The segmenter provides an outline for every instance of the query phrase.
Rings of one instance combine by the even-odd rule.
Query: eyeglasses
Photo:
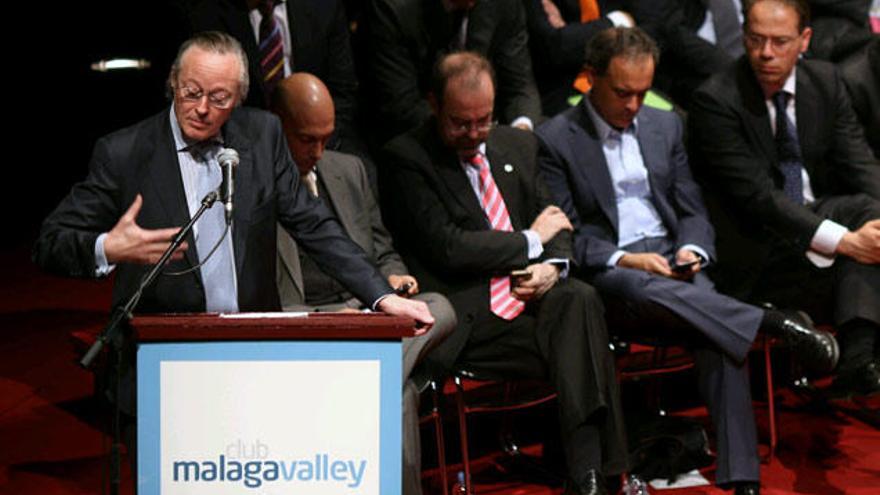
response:
[[[491,119],[491,114],[488,117],[473,121],[466,121],[452,117],[448,118],[451,133],[455,135],[461,135],[469,133],[473,130],[479,133],[485,133],[490,131],[499,124]]]
[[[777,53],[785,51],[800,37],[800,35],[792,37],[787,36],[783,37],[769,37],[752,33],[745,33],[744,38],[745,44],[751,49],[763,49],[769,41],[772,50]]]
[[[207,94],[208,104],[217,109],[224,110],[229,108],[233,105],[234,99],[234,95],[224,90],[218,90]],[[189,86],[181,86],[175,88],[178,93],[183,100],[190,103],[199,103],[206,94],[201,88]]]

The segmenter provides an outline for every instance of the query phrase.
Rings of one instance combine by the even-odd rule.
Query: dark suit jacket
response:
[[[473,326],[489,316],[489,282],[491,277],[505,274],[528,265],[527,242],[521,231],[528,228],[537,216],[551,201],[549,193],[539,177],[535,161],[537,142],[531,133],[508,127],[498,127],[490,133],[487,143],[487,155],[495,181],[508,209],[514,232],[493,231],[454,152],[443,144],[438,137],[436,120],[432,118],[418,128],[393,140],[387,146],[386,187],[383,191],[383,201],[387,201],[386,218],[398,244],[398,249],[424,290],[440,292],[448,297],[459,316],[457,330],[433,352],[433,356],[448,367],[453,363],[466,342]],[[542,258],[571,258],[570,235],[564,231],[546,245]]]
[[[529,44],[533,62],[536,82],[540,93],[544,112],[548,115],[553,115],[568,107],[567,98],[577,90],[572,89],[572,84],[583,66],[586,43],[597,33],[612,26],[612,22],[602,15],[596,20],[586,23],[580,23],[580,0],[558,0],[554,2],[566,23],[564,27],[557,29],[550,25],[540,0],[523,0],[529,33]],[[600,4],[600,14],[608,11],[603,0]]]
[[[799,252],[806,252],[816,230],[823,219],[808,207],[791,202],[782,191],[783,178],[778,166],[774,139],[764,97],[747,60],[744,56],[727,70],[712,77],[695,93],[690,118],[692,162],[695,175],[704,183],[712,217],[719,234],[719,259],[722,263],[727,256],[736,262],[728,279],[743,279],[744,288],[760,271],[771,243],[788,243]],[[835,67],[824,61],[802,61],[796,65],[796,114],[798,135],[804,166],[810,177],[812,189],[817,199],[837,195],[865,194],[880,199],[880,165],[865,141],[864,134],[853,112],[846,89]]]
[[[346,15],[342,0],[287,0],[288,23],[292,42],[291,70],[295,72],[308,72],[320,78],[327,86],[334,100],[337,126],[343,134],[353,129],[356,105],[357,81],[355,75]],[[216,30],[228,33],[241,42],[249,60],[250,91],[244,104],[262,108],[266,106],[265,95],[263,90],[258,47],[244,0],[200,0],[193,8],[190,17],[193,32]]]
[[[370,73],[369,88],[375,107],[377,121],[384,123],[380,138],[385,141],[420,124],[431,114],[426,98],[430,88],[433,65],[440,56],[447,52],[453,32],[451,15],[445,12],[440,0],[377,0],[371,4],[366,28],[370,49],[366,60]],[[491,61],[497,76],[495,116],[507,124],[520,115],[528,117],[536,123],[541,113],[540,100],[535,86],[527,43],[525,19],[520,0],[478,0],[469,13],[466,48],[481,53]]]
[[[866,137],[873,150],[876,157],[880,157],[880,37],[876,37],[866,48],[844,62],[840,66],[842,76],[851,97],[853,108],[864,128]]]
[[[301,187],[277,118],[265,112],[247,108],[237,108],[222,130],[226,147],[236,149],[241,157],[236,176],[234,224],[232,230],[240,311],[278,310],[280,306],[275,281],[276,224],[282,224],[317,263],[329,273],[335,274],[353,294],[365,301],[373,301],[390,291],[389,286],[370,264],[364,252],[347,237],[331,213]],[[94,247],[98,235],[111,229],[139,193],[145,201],[136,222],[142,227],[151,229],[184,225],[190,219],[167,110],[130,127],[101,138],[96,144],[87,178],[79,183],[44,222],[34,252],[38,264],[52,272],[81,277],[94,277],[95,266]],[[137,308],[138,312],[204,312],[205,303],[199,269],[183,277],[161,276],[145,292]],[[113,299],[116,306],[131,294],[147,267],[140,265],[122,264],[117,267]],[[171,264],[168,270],[180,270],[196,264],[195,244],[190,234],[185,259]]]
[[[613,183],[596,129],[584,103],[566,111],[540,126],[536,132],[542,144],[539,153],[539,162],[542,174],[557,203],[566,213],[575,227],[574,256],[580,267],[591,270],[605,269],[607,260],[618,250],[619,222]],[[638,115],[638,140],[650,184],[652,202],[676,246],[695,244],[706,250],[710,257],[714,257],[714,231],[708,220],[699,188],[692,178],[682,140],[682,123],[676,114],[643,106]]]
[[[356,156],[327,151],[317,165],[317,173],[327,194],[321,198],[333,211],[347,234],[363,249],[385,278],[392,274],[403,275],[408,274],[407,268],[392,246],[391,236],[382,222],[380,211],[371,191],[363,163]],[[301,268],[297,244],[286,231],[278,230],[279,247],[278,284],[283,306],[304,304],[304,294]]]

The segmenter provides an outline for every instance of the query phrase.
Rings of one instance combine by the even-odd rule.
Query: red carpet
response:
[[[0,261],[6,272],[0,287],[0,417],[0,494],[31,495],[71,495],[100,493],[106,463],[104,459],[106,414],[98,409],[92,395],[91,374],[80,369],[76,363],[81,354],[70,334],[78,330],[100,327],[105,320],[109,301],[109,283],[55,278],[41,273],[29,260],[27,248],[0,252]],[[780,394],[780,439],[776,459],[762,467],[762,493],[770,495],[794,494],[853,495],[880,494],[880,432],[847,414],[820,408],[788,391]],[[488,455],[476,460],[477,493],[499,495],[560,493],[561,489],[517,481],[518,476],[510,476],[511,481],[498,483],[479,482],[492,468],[496,455]],[[718,494],[725,492],[711,487],[653,492],[674,495],[685,493]],[[766,432],[762,408],[757,416],[762,435]],[[123,493],[131,493],[126,469]],[[447,428],[446,437],[454,436],[455,428]],[[427,434],[422,443],[429,444],[432,438]]]

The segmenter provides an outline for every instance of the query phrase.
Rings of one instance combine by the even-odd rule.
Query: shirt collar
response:
[[[588,98],[589,93],[585,94],[583,99],[584,105],[599,135],[600,141],[605,142],[613,134],[631,133],[632,135],[637,136],[638,126],[638,116],[636,116],[630,126],[622,131],[619,131],[610,126],[599,114]]]

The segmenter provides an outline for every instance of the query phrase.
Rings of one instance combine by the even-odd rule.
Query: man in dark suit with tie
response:
[[[221,147],[238,151],[231,224],[226,219],[219,201],[202,216],[155,283],[143,291],[136,313],[272,311],[281,309],[276,284],[276,225],[282,225],[318,264],[339,279],[348,290],[375,309],[412,318],[429,328],[434,321],[424,303],[397,297],[360,248],[350,240],[331,213],[302,186],[289,155],[278,119],[265,111],[237,107],[247,92],[247,59],[239,43],[224,33],[206,32],[186,41],[181,47],[168,79],[172,105],[157,115],[100,139],[95,145],[89,173],[45,220],[34,250],[34,260],[45,269],[67,276],[100,277],[114,271],[113,306],[122,305],[132,294],[144,274],[170,245],[170,239],[198,208],[206,194],[214,192],[221,183],[217,155]],[[123,412],[134,414],[134,344],[129,340],[123,350],[121,395],[115,398]],[[126,428],[132,453],[133,428]],[[134,417],[128,416],[127,424],[133,426]],[[176,277],[170,272],[187,271]]]
[[[269,108],[272,89],[284,78],[296,72],[307,72],[315,75],[325,82],[333,97],[336,113],[336,130],[328,146],[332,149],[356,154],[363,159],[371,180],[371,184],[375,185],[375,169],[356,123],[358,109],[357,100],[358,82],[356,76],[344,0],[197,0],[189,11],[188,18],[192,32],[215,30],[229,33],[242,44],[249,61],[249,75],[251,83],[244,105],[262,108]]]
[[[535,161],[536,143],[532,134],[518,129],[493,125],[494,89],[491,65],[484,58],[470,51],[446,56],[436,67],[431,101],[435,116],[419,127],[391,141],[387,146],[383,200],[402,255],[424,288],[446,294],[459,316],[456,331],[426,357],[426,361],[445,370],[461,368],[502,377],[546,376],[558,392],[563,444],[571,477],[566,494],[605,493],[603,474],[616,474],[626,469],[626,455],[613,362],[609,350],[601,302],[592,287],[566,276],[570,257],[570,225],[564,214],[550,202],[549,194],[538,176]]]
[[[880,391],[880,188],[880,164],[868,146],[851,107],[845,86],[833,65],[818,61],[798,60],[810,43],[809,12],[804,0],[759,0],[746,2],[744,34],[746,55],[728,70],[707,81],[694,96],[691,118],[695,172],[708,186],[708,196],[719,204],[710,209],[719,231],[719,283],[725,291],[749,300],[768,300],[781,306],[804,307],[818,319],[834,322],[842,348],[835,388],[862,396]]]
[[[365,86],[374,107],[373,120],[381,123],[377,137],[382,143],[421,124],[430,114],[427,98],[433,65],[443,54],[465,49],[481,53],[493,63],[498,77],[498,93],[495,114],[502,122],[531,129],[541,114],[540,100],[535,85],[527,43],[527,33],[521,0],[378,0],[371,3],[364,28],[369,49],[365,59]]]
[[[718,431],[718,468],[715,481],[722,486],[736,485],[737,493],[757,493],[759,476],[756,434],[745,359],[760,327],[795,342],[812,364],[827,372],[836,364],[836,347],[833,337],[773,311],[765,311],[716,292],[702,268],[715,259],[714,236],[697,186],[691,177],[682,139],[682,124],[676,114],[642,106],[643,99],[652,82],[658,51],[652,39],[640,29],[612,28],[596,35],[588,46],[586,64],[592,86],[583,103],[540,125],[536,132],[540,140],[539,163],[548,186],[574,225],[574,257],[587,280],[612,301],[607,317],[612,330],[653,329],[649,337],[662,339],[682,327],[698,336],[688,338],[694,351],[701,391]]]
[[[334,130],[333,102],[326,87],[317,77],[306,73],[297,73],[283,80],[276,90],[273,110],[280,116],[288,145],[301,178],[312,194],[321,198],[334,213],[345,231],[367,254],[369,258],[398,293],[426,303],[436,322],[432,330],[422,335],[403,338],[403,406],[403,494],[414,495],[421,494],[421,466],[418,407],[418,397],[429,382],[422,374],[414,378],[410,375],[423,356],[451,333],[456,323],[455,313],[447,299],[438,293],[420,293],[418,281],[410,275],[406,266],[394,250],[391,237],[383,224],[362,163],[357,157],[324,149]],[[319,268],[308,254],[301,252],[294,238],[286,231],[278,229],[278,263],[277,280],[282,306],[285,311],[360,311],[365,306],[329,274]]]

